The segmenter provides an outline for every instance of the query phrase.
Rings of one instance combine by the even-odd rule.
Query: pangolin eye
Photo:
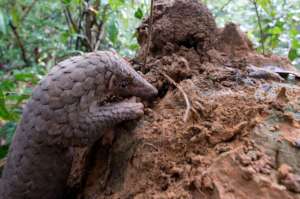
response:
[[[119,81],[119,85],[121,88],[125,88],[129,86],[133,81],[133,79],[129,74],[128,77],[126,79],[122,79]]]
[[[121,80],[119,84],[121,86],[119,87],[126,88],[129,84],[128,80]]]

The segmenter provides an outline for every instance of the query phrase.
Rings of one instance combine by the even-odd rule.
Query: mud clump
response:
[[[155,1],[153,19],[153,27],[150,50],[150,55],[154,57],[156,56],[169,55],[177,51],[181,48],[194,48],[199,54],[204,53],[213,46],[213,45],[217,31],[216,24],[210,11],[202,4],[201,4],[196,0],[191,0],[187,1],[183,0]],[[150,22],[148,18],[138,29],[138,41],[141,46],[140,57],[144,57],[146,49],[148,38],[147,30]]]
[[[154,102],[146,102],[145,116],[136,122],[127,122],[115,128],[115,137],[109,145],[100,141],[91,149],[88,164],[84,169],[81,182],[76,184],[80,189],[77,199],[124,198],[133,198],[137,199],[148,198],[186,198],[225,199],[229,198],[254,199],[293,199],[299,198],[300,152],[298,145],[300,132],[300,97],[300,86],[298,80],[288,81],[284,75],[297,70],[285,59],[275,55],[261,55],[256,53],[246,35],[235,24],[229,24],[224,28],[218,29],[210,12],[204,5],[195,0],[174,0],[170,1],[155,1],[154,20],[150,52],[146,66],[138,62],[144,58],[148,34],[146,30],[150,19],[145,20],[138,30],[138,36],[141,49],[138,56],[133,62],[133,67],[143,73],[146,79],[158,88],[160,94]],[[187,121],[183,120],[188,107],[184,94],[186,94],[191,105]],[[269,70],[271,66],[277,70]]]
[[[247,37],[245,33],[241,32],[241,31],[238,26],[233,23],[228,23],[230,24],[226,24],[226,25],[223,29],[219,30],[219,34],[218,39],[215,44],[216,49],[227,54],[228,55],[235,56],[240,53],[243,54],[253,50],[253,47],[251,42]]]

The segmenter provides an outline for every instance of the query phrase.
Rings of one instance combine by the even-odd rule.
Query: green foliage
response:
[[[7,145],[3,145],[5,146],[1,146],[0,149],[0,159],[4,158],[6,155],[8,151],[8,147],[10,146]]]
[[[14,122],[7,122],[0,130],[0,136],[2,137],[4,136],[6,140],[7,143],[10,144],[12,140],[14,132],[16,128],[16,123]]]
[[[0,10],[0,32],[3,32],[1,33],[6,34],[7,33],[6,20],[5,16],[2,10]]]
[[[134,16],[139,19],[142,19],[143,17],[143,12],[141,8],[139,7],[135,12]]]
[[[116,44],[117,40],[118,40],[118,36],[119,32],[118,25],[116,21],[110,21],[110,24],[108,26],[108,34],[109,40],[113,43],[111,44]]]
[[[124,5],[125,1],[126,0],[108,0],[110,7],[111,5],[112,10],[115,10],[119,8],[123,5]]]
[[[4,158],[6,155],[8,151],[8,147],[12,140],[16,127],[16,123],[14,122],[8,122],[1,128],[0,129],[0,138],[4,138],[6,142],[6,144],[2,146],[0,146],[0,159]]]
[[[4,120],[13,121],[17,121],[19,118],[21,112],[20,107],[24,101],[30,97],[32,91],[31,87],[36,84],[41,76],[37,71],[33,70],[33,68],[27,68],[20,70],[13,70],[12,73],[1,78],[0,87],[0,119]]]

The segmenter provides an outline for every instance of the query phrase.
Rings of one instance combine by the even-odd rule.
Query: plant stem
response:
[[[254,5],[257,18],[258,24],[260,31],[260,41],[263,52],[264,55],[265,53],[265,48],[263,34],[263,30],[261,22],[261,18],[259,14],[258,7],[256,0],[252,0],[253,5]]]
[[[18,32],[17,27],[11,22],[13,21],[9,21],[9,25],[12,30],[13,33],[16,39],[17,44],[19,47],[21,51],[21,55],[23,60],[28,67],[30,64],[30,62],[28,58],[27,57],[27,53],[24,45]]]
[[[149,53],[150,49],[150,45],[152,38],[152,32],[153,18],[153,14],[154,0],[151,0],[150,11],[149,25],[148,34],[148,39],[146,49],[144,60],[144,66],[146,66],[147,62],[147,57]]]

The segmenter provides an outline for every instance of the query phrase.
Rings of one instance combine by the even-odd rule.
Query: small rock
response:
[[[244,154],[239,154],[238,157],[238,159],[243,166],[245,166],[245,167],[250,165],[251,163],[251,157],[248,156]]]
[[[224,143],[220,143],[222,144],[218,144],[215,148],[216,153],[219,154],[229,151],[232,149],[231,147]]]
[[[282,164],[279,168],[278,171],[279,175],[278,173],[279,182],[283,185],[289,190],[296,193],[300,193],[300,176],[292,173],[293,171],[293,170],[290,166],[286,164]]]
[[[196,156],[192,156],[191,159],[192,163],[195,165],[200,165],[201,163],[202,161],[203,163],[204,157],[200,155],[194,155]]]
[[[296,193],[300,193],[300,176],[295,174],[289,173],[286,177],[280,180],[281,185],[282,184],[289,190]]]
[[[202,178],[202,186],[204,189],[211,190],[211,191],[214,190],[214,183],[212,179],[212,178],[207,175],[204,175]]]
[[[170,169],[169,173],[174,177],[178,177],[179,178],[183,177],[184,171],[184,169],[182,168],[176,167],[174,167]]]
[[[295,147],[300,149],[300,139],[297,139],[294,144]]]
[[[249,159],[250,157],[252,161],[254,161],[258,160],[258,156],[256,152],[257,151],[252,150],[250,151],[248,151],[247,156],[249,156]]]
[[[289,165],[285,164],[282,164],[278,169],[279,174],[279,178],[285,178],[291,171],[292,173],[292,169]]]
[[[248,181],[252,180],[253,179],[253,175],[256,173],[254,169],[252,167],[248,167],[244,169],[243,168],[242,178]]]
[[[202,180],[200,176],[198,176],[194,177],[194,180],[192,182],[192,183],[197,190],[200,191],[201,191],[201,188]]]

